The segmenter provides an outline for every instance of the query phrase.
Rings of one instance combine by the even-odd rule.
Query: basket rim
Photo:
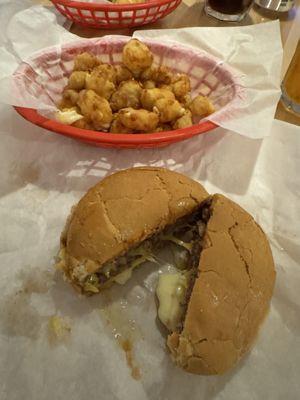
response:
[[[87,9],[95,11],[99,10],[100,11],[105,10],[110,10],[112,9],[117,10],[128,11],[145,9],[150,8],[157,6],[168,4],[174,1],[177,3],[183,0],[151,0],[143,3],[133,4],[118,4],[110,3],[112,4],[98,3],[91,3],[82,1],[62,0],[50,0],[54,5],[57,4],[69,7],[80,9]]]
[[[39,114],[36,109],[14,106],[15,110],[24,118],[32,123],[50,131],[77,139],[83,140],[95,143],[104,143],[117,145],[126,144],[137,145],[161,143],[164,142],[168,143],[180,141],[202,133],[207,132],[218,127],[218,125],[208,120],[203,120],[197,124],[195,124],[190,127],[175,130],[152,133],[141,133],[135,134],[131,133],[127,134],[123,133],[113,133],[89,130],[82,129],[72,126],[63,124],[57,121],[45,117]]]

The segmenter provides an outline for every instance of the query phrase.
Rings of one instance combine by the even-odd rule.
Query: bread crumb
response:
[[[72,279],[75,279],[79,281],[79,282],[83,282],[86,277],[88,276],[88,272],[84,264],[78,264],[73,270],[71,274],[72,275]]]
[[[70,321],[68,317],[63,317],[55,315],[54,315],[49,318],[48,325],[49,341],[52,343],[62,342],[67,340],[69,337],[71,332],[71,328]]]

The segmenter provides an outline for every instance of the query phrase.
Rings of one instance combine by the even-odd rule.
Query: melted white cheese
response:
[[[160,275],[156,291],[157,296],[159,301],[158,316],[161,321],[170,331],[174,331],[180,321],[182,309],[181,305],[184,301],[187,287],[187,280],[186,276],[181,273],[175,274],[162,274]]]
[[[123,272],[117,275],[112,279],[119,284],[123,285],[130,279],[132,274],[132,269],[134,268],[130,268],[123,271]]]
[[[71,108],[69,109],[65,109],[62,111],[58,111],[55,116],[58,121],[64,124],[70,125],[79,120],[83,118],[83,116],[77,112],[75,108]]]

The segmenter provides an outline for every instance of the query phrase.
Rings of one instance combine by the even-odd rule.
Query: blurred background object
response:
[[[259,6],[266,9],[275,11],[280,12],[286,12],[290,10],[294,7],[296,1],[292,0],[255,0],[255,3]]]
[[[225,21],[237,22],[242,20],[248,12],[254,1],[255,0],[205,0],[205,10],[206,14],[220,20]]]
[[[286,74],[282,83],[282,101],[286,109],[291,112],[297,114],[300,118],[300,41],[299,41],[293,58],[290,64]]]

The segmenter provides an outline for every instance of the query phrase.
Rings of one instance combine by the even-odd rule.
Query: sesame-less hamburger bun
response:
[[[156,291],[158,302],[158,317],[168,330],[167,346],[175,363],[188,372],[199,374],[221,374],[232,368],[250,348],[269,307],[275,280],[274,264],[268,240],[259,226],[248,213],[232,201],[221,195],[210,196],[200,184],[182,175],[165,169],[145,167],[125,170],[109,176],[89,190],[72,211],[61,238],[61,246],[58,265],[75,288],[87,295],[95,294],[115,283],[123,284],[130,278],[133,270],[147,261],[157,262],[156,252],[161,250],[168,244],[173,249],[177,272],[160,274]]]
[[[211,198],[210,217],[208,221],[204,238],[204,247],[201,254],[197,275],[188,302],[181,330],[170,334],[167,343],[175,362],[186,371],[199,374],[221,374],[233,367],[252,345],[258,330],[269,308],[275,280],[275,273],[273,259],[268,241],[263,231],[250,215],[238,205],[221,195],[216,195]]]
[[[208,194],[200,184],[181,174],[160,168],[143,167],[127,169],[109,176],[90,189],[73,210],[61,238],[61,247],[58,266],[64,270],[67,277],[77,289],[88,294],[96,293],[118,279],[119,272],[124,272],[133,262],[135,267],[149,258],[148,254],[136,252],[135,247],[156,233],[163,230],[167,226],[173,224],[179,219],[195,210]],[[129,249],[134,249],[135,253],[130,255],[130,264],[127,258]],[[121,280],[127,277],[121,276]]]

